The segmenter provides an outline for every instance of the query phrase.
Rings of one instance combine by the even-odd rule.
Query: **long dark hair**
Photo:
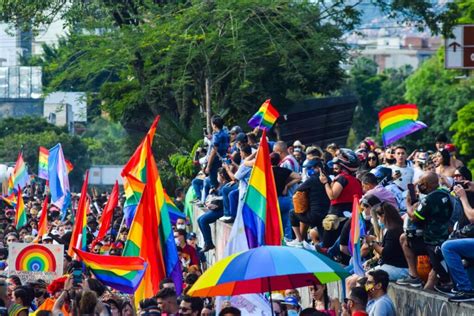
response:
[[[320,284],[320,285],[324,287],[323,293],[324,305],[325,310],[328,310],[329,308],[330,303],[330,299],[328,294],[328,290],[326,285]],[[313,297],[312,302],[312,307],[316,309],[316,303]],[[315,290],[315,289],[318,284],[314,284],[313,286],[313,290]]]
[[[376,166],[380,165],[380,163],[378,155],[373,151],[369,151],[365,160],[364,167],[365,170],[371,170],[372,168],[369,164],[369,157],[372,153],[375,156],[376,160]]]
[[[379,215],[383,215],[384,217],[384,223],[388,230],[389,229],[403,229],[403,221],[400,215],[399,216],[399,211],[392,205],[391,204],[383,201],[377,209],[376,212]]]

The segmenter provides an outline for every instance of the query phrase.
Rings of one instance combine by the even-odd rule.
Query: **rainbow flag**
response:
[[[164,189],[163,195],[164,193],[165,205],[169,214],[170,220],[172,225],[175,225],[178,218],[186,219],[184,218],[186,218],[185,214],[178,209],[178,208],[168,195]]]
[[[242,213],[247,241],[249,248],[253,248],[264,245],[281,245],[283,236],[281,219],[274,177],[269,154],[269,147],[266,138],[266,132],[264,129],[261,139],[255,162],[250,177],[247,191],[244,200],[244,204],[242,209]]]
[[[267,99],[261,106],[257,112],[252,116],[248,122],[248,125],[253,128],[257,127],[260,129],[267,130],[271,129],[274,124],[278,118],[279,114],[277,110],[272,106],[270,99]]]
[[[2,199],[11,206],[14,207],[16,207],[17,203],[17,198],[15,194],[16,193],[13,193],[7,196],[1,196]]]
[[[182,290],[182,279],[181,264],[177,252],[170,220],[165,201],[164,192],[157,167],[151,149],[151,135],[147,135],[144,142],[140,146],[143,159],[139,161],[144,163],[145,174],[143,174],[147,181],[135,214],[123,252],[123,256],[140,256],[147,262],[148,266],[143,279],[134,295],[136,306],[141,299],[153,297],[159,289],[159,281],[166,277],[171,277],[174,281],[177,293],[180,294]]]
[[[118,197],[119,191],[118,182],[117,180],[110,195],[101,217],[100,224],[100,228],[96,240],[99,241],[104,238],[108,231],[112,222],[113,216],[114,211],[118,204]]]
[[[37,242],[41,241],[43,235],[47,234],[48,228],[47,214],[48,212],[48,196],[46,196],[43,202],[41,214],[40,219],[38,225],[38,231],[37,236],[34,241],[34,242],[38,243]]]
[[[144,143],[149,136],[151,144],[153,141],[159,119],[158,115],[153,122],[147,134],[122,170],[121,175],[123,178],[123,183],[126,199],[124,206],[124,214],[127,226],[129,227],[134,216],[136,208],[140,200],[146,182],[146,172],[145,167],[147,154],[144,148]]]
[[[99,255],[82,251],[74,248],[75,252],[85,265],[86,265],[99,281],[101,281],[104,285],[109,286],[118,291],[129,294],[134,294],[144,275],[147,265],[143,258],[137,257],[127,257],[103,255]]]
[[[416,105],[412,104],[404,104],[400,105],[397,105],[386,108],[379,112],[379,121],[384,147],[410,134],[427,127],[427,125],[421,121],[417,121],[418,117],[418,110]]]
[[[48,180],[48,163],[49,151],[47,148],[43,147],[39,147],[39,151],[38,170],[38,177],[43,179]]]
[[[16,211],[15,218],[15,225],[17,230],[19,230],[19,229],[27,224],[27,216],[26,214],[24,201],[22,195],[21,187],[18,187],[18,201],[15,210]]]
[[[353,259],[354,273],[361,276],[364,276],[365,272],[362,265],[362,261],[360,249],[360,237],[365,235],[365,225],[361,213],[359,203],[359,197],[356,195],[354,195],[353,207],[352,211],[351,224],[348,249]]]
[[[85,177],[81,191],[81,195],[78,203],[78,207],[75,216],[75,221],[69,245],[68,253],[71,258],[74,254],[73,248],[79,248],[85,251],[87,244],[87,212],[89,209],[90,203],[87,192],[88,181],[89,175],[89,171],[86,171]]]
[[[66,168],[68,175],[74,168],[74,166],[69,160],[65,159]]]
[[[9,183],[8,194],[10,194],[14,192],[18,187],[24,188],[29,182],[29,178],[26,165],[23,159],[22,152],[20,152],[17,159],[14,170],[11,176],[11,179],[9,179]]]

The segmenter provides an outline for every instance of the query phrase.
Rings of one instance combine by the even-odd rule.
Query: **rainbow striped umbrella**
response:
[[[201,276],[187,293],[192,296],[204,297],[221,296],[230,296],[242,294],[259,293],[309,286],[315,284],[324,284],[341,280],[350,275],[339,264],[316,252],[303,249],[284,246],[263,246],[226,257],[215,264]]]

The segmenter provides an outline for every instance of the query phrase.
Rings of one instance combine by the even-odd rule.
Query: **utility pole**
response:
[[[211,122],[211,110],[210,91],[210,87],[209,78],[206,77],[205,82],[205,94],[206,114],[206,126],[208,135],[210,135],[212,133]]]

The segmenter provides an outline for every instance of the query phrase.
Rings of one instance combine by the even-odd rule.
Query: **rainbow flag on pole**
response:
[[[270,99],[267,99],[261,106],[257,112],[252,116],[248,122],[248,125],[253,128],[257,127],[260,129],[267,130],[271,129],[274,124],[278,118],[279,114],[277,110],[272,106]]]
[[[23,188],[29,183],[29,178],[26,165],[23,159],[22,152],[20,152],[17,159],[14,169],[10,179],[9,178],[9,183],[8,194],[12,194],[18,187]]]
[[[16,193],[13,193],[7,196],[1,196],[1,197],[6,203],[15,208],[16,208],[17,202],[17,198],[15,194]]]
[[[379,112],[379,121],[384,147],[410,134],[427,127],[427,125],[421,121],[417,121],[418,117],[418,110],[416,104],[400,104],[402,105],[397,105],[386,108]]]
[[[43,147],[39,147],[39,151],[38,170],[38,177],[43,179],[48,180],[48,163],[49,151],[47,148]]]
[[[34,241],[36,243],[42,240],[42,236],[46,234],[47,234],[48,228],[48,222],[47,218],[48,208],[48,196],[46,195],[44,200],[43,202],[40,219],[38,225],[38,231],[37,236]]]
[[[266,138],[266,132],[264,129],[261,139],[255,162],[250,177],[247,191],[244,200],[242,214],[249,248],[253,248],[264,245],[281,245],[283,236],[281,219],[274,177],[269,154],[269,147]]]
[[[186,217],[184,213],[180,211],[173,201],[171,199],[165,190],[163,193],[164,195],[165,203],[170,219],[172,225],[176,224],[177,219],[180,218],[185,219]]]
[[[177,252],[170,220],[167,208],[165,201],[164,192],[157,167],[151,149],[151,136],[149,133],[140,146],[141,159],[136,160],[137,166],[129,165],[130,170],[143,170],[142,165],[146,174],[141,174],[146,181],[142,194],[133,219],[123,253],[124,256],[140,256],[147,262],[148,266],[143,279],[134,295],[136,304],[143,299],[153,297],[159,289],[159,283],[163,278],[168,277],[172,278],[175,284],[177,293],[180,294],[182,289],[182,279],[181,264]]]
[[[159,119],[158,115],[153,122],[147,134],[122,170],[121,175],[123,178],[123,183],[126,199],[124,206],[124,214],[127,226],[130,226],[132,220],[144,189],[144,185],[147,181],[145,167],[147,154],[144,148],[144,143],[149,136],[152,145],[156,129]]]
[[[26,214],[24,201],[22,195],[21,187],[18,187],[18,200],[15,211],[16,211],[15,218],[15,225],[17,230],[19,230],[19,229],[27,224],[27,216]]]
[[[82,251],[74,248],[74,251],[95,276],[100,281],[107,286],[109,286],[121,292],[129,294],[134,294],[144,275],[147,265],[143,258],[137,257],[125,257],[119,256],[99,255]]]
[[[362,264],[360,245],[360,237],[365,235],[365,225],[361,213],[359,205],[359,197],[356,195],[354,195],[353,207],[352,211],[351,224],[348,249],[353,259],[354,273],[363,277],[365,273]]]
[[[78,203],[78,207],[75,216],[75,221],[70,241],[69,246],[68,252],[69,256],[73,257],[74,253],[73,247],[74,248],[85,250],[87,245],[87,214],[90,206],[90,202],[88,197],[87,190],[89,174],[87,170],[81,191],[81,195]]]

